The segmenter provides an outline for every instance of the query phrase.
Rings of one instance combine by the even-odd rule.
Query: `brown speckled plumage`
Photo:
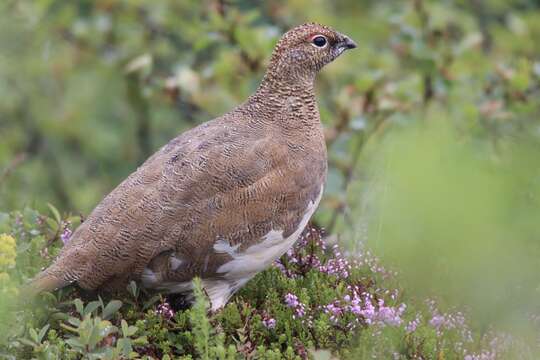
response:
[[[326,149],[314,92],[314,79],[317,72],[347,49],[356,45],[347,37],[325,26],[306,23],[287,32],[276,45],[266,74],[258,89],[247,101],[228,113],[180,135],[159,150],[106,197],[75,232],[54,263],[31,283],[34,292],[55,289],[76,281],[84,289],[123,288],[130,279],[140,280],[144,286],[162,291],[188,292],[191,279],[196,276],[201,277],[215,308],[222,306],[232,294],[256,273],[266,267],[294,242],[317,205],[325,179],[327,167]],[[322,34],[328,41],[324,47],[314,46],[313,37]]]

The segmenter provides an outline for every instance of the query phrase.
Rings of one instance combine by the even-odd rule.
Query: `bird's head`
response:
[[[306,79],[313,79],[316,73],[325,65],[333,61],[346,50],[356,48],[356,43],[347,36],[336,31],[330,27],[314,23],[309,23],[295,27],[284,34],[278,42],[275,48],[270,62],[269,71],[274,72],[273,76],[295,80]]]

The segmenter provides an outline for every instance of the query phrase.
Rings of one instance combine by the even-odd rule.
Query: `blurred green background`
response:
[[[462,304],[474,308],[480,319],[513,322],[540,311],[540,78],[540,2],[531,0],[377,1],[232,1],[52,0],[26,1],[3,0],[0,5],[0,206],[1,212],[30,206],[45,211],[49,202],[65,212],[88,214],[99,200],[148,157],[176,134],[221,114],[243,101],[257,86],[276,40],[288,28],[310,20],[327,24],[352,37],[360,46],[325,68],[317,79],[318,99],[328,141],[330,160],[328,184],[316,221],[352,247],[368,246],[399,271],[411,292],[438,295],[453,305]]]

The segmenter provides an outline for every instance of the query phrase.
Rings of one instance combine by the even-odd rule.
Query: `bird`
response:
[[[327,174],[327,151],[314,88],[316,74],[345,51],[358,46],[351,38],[327,26],[315,23],[307,23],[288,30],[277,42],[260,85],[246,101],[227,113],[182,133],[162,147],[106,196],[74,232],[51,265],[30,281],[27,287],[33,296],[45,291],[53,291],[74,283],[84,290],[97,291],[112,291],[125,288],[129,282],[135,281],[148,290],[166,294],[191,294],[193,289],[193,278],[198,277],[214,311],[224,307],[231,296],[257,274],[267,268],[293,246],[317,208],[322,196]]]

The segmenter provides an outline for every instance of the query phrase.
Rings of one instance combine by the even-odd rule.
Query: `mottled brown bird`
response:
[[[181,134],[160,149],[106,197],[76,230],[53,264],[39,275],[30,285],[32,293],[53,290],[77,282],[84,290],[125,288],[127,281],[137,280],[146,288],[169,293],[190,293],[192,278],[199,276],[215,310],[225,305],[231,295],[290,248],[298,238],[317,207],[322,195],[327,169],[327,156],[323,132],[314,92],[314,78],[320,69],[338,57],[344,50],[357,47],[350,38],[326,26],[311,23],[296,27],[286,33],[276,45],[266,73],[258,89],[245,102],[226,114]]]

